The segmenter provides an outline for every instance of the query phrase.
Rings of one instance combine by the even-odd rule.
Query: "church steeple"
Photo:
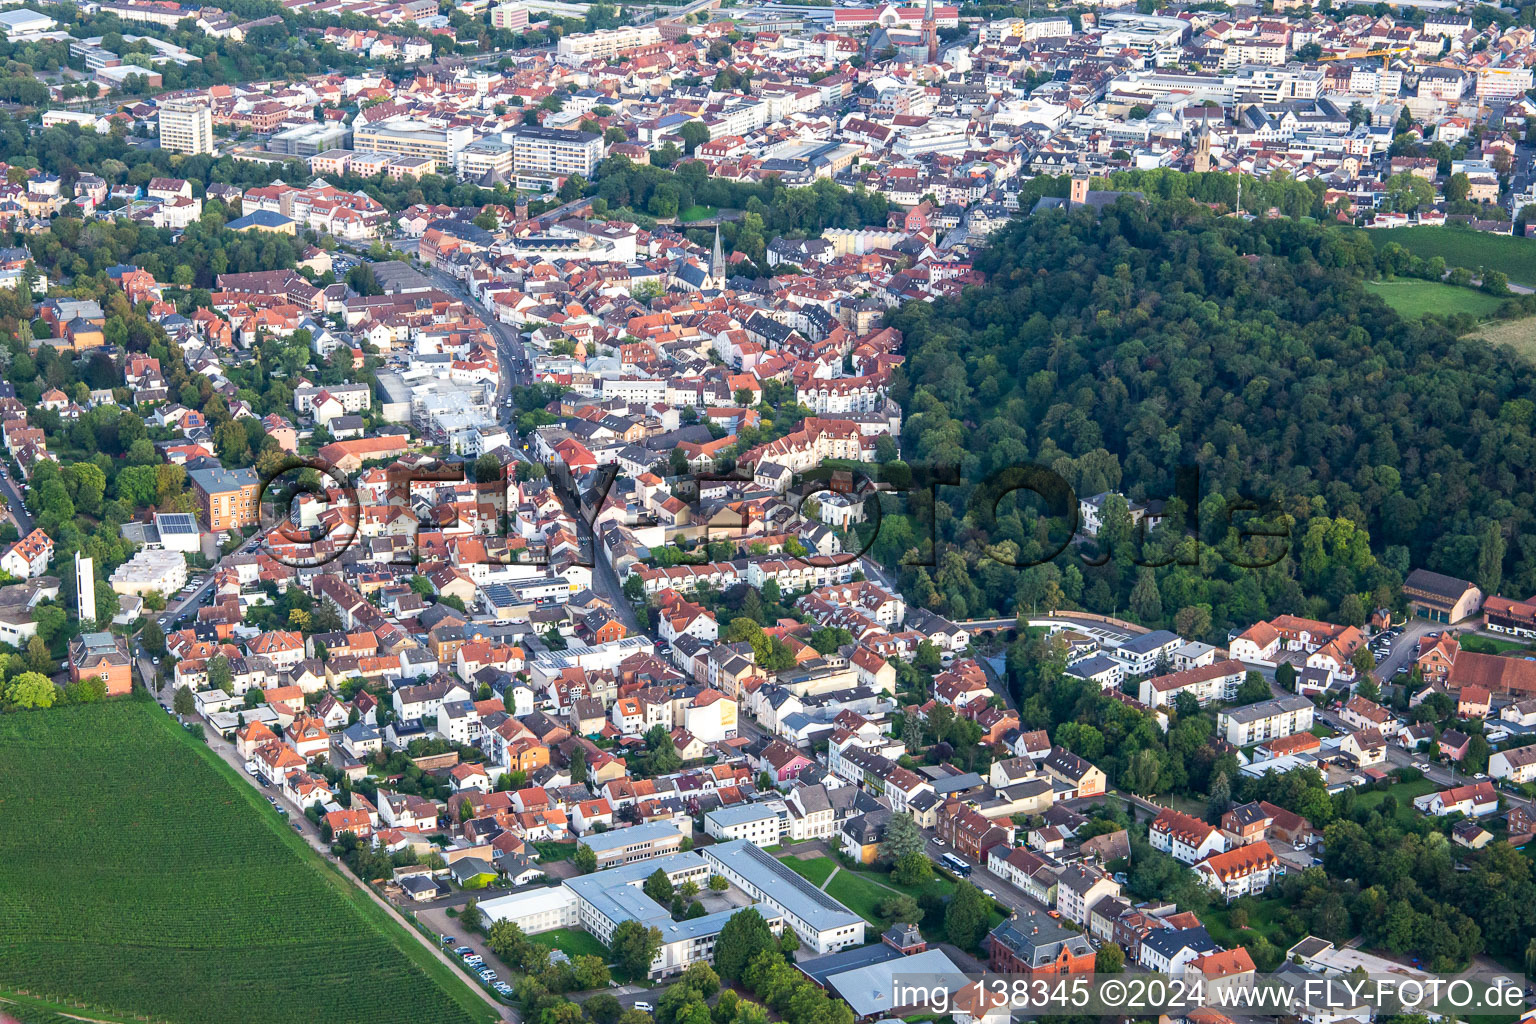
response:
[[[1201,131],[1197,144],[1194,160],[1194,172],[1203,173],[1210,171],[1212,163],[1211,152],[1211,138],[1205,110],[1202,110]]]
[[[938,44],[934,0],[926,0],[922,26],[927,40],[927,55],[928,63],[935,65],[938,61]]]
[[[717,222],[715,229],[715,237],[711,263],[711,275],[719,283],[724,283],[725,261],[722,246],[719,226]]]

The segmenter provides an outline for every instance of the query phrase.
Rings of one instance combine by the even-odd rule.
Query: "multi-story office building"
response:
[[[464,181],[477,182],[484,180],[489,174],[492,180],[509,181],[513,178],[513,147],[507,143],[490,138],[478,140],[464,147],[456,156],[456,170],[459,178]]]
[[[446,126],[409,118],[391,118],[378,123],[354,127],[353,148],[358,151],[433,159],[442,169],[453,169],[459,152],[475,140],[474,132],[469,126]]]

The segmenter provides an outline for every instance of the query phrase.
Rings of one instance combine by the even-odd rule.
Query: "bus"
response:
[[[958,876],[962,878],[968,878],[971,873],[971,866],[967,863],[952,853],[945,853],[942,857],[942,863]]]

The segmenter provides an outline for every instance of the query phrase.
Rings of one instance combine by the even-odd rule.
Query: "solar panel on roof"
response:
[[[156,526],[162,535],[167,534],[191,534],[199,532],[194,515],[183,513],[172,513],[156,515]]]

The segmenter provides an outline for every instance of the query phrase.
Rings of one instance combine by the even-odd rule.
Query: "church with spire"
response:
[[[724,290],[729,270],[729,266],[725,257],[719,226],[715,226],[715,235],[712,253],[707,267],[701,266],[697,259],[690,259],[679,267],[675,275],[675,284],[685,290],[706,293],[716,292]]]
[[[937,64],[940,59],[940,27],[958,26],[957,7],[937,5],[931,0],[925,0],[924,6],[898,7],[891,5],[876,9],[861,9],[868,15],[870,32],[865,45],[866,53],[872,55],[892,50],[904,61]],[[836,13],[842,16],[846,9],[840,9]]]
[[[725,257],[723,252],[720,228],[717,222],[715,229],[715,236],[709,271],[708,282],[704,290],[724,290],[728,270]]]

